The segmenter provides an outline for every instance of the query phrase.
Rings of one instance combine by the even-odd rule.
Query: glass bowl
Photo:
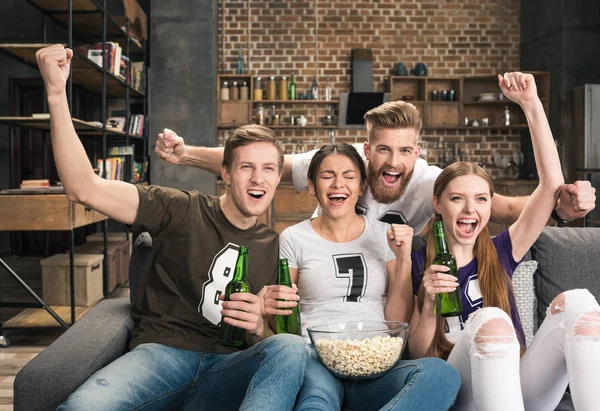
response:
[[[355,379],[379,377],[395,366],[401,357],[408,337],[409,324],[397,321],[376,321],[351,322],[338,322],[311,327],[307,329],[309,336],[321,362],[331,373],[340,378],[351,378]]]

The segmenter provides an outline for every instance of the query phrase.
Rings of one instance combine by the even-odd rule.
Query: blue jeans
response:
[[[159,344],[144,344],[140,345],[94,374],[56,410],[165,410],[178,409],[201,410],[291,410],[301,385],[311,353],[302,337],[288,334],[281,334],[266,339],[245,350],[229,354],[219,354],[188,351],[169,347]]]
[[[306,372],[304,382],[298,395],[295,410],[340,410],[342,406],[354,410],[426,410],[430,411],[447,410],[452,406],[461,385],[461,380],[457,371],[447,362],[437,358],[425,358],[417,360],[400,361],[393,369],[380,377],[369,379],[341,379],[332,375],[319,361],[313,347],[311,360]]]

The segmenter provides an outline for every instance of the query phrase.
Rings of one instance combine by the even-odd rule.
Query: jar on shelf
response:
[[[240,99],[240,90],[239,90],[237,81],[234,81],[232,84],[231,91],[230,89],[231,100],[235,100],[236,101]]]
[[[240,87],[240,100],[248,100],[249,98],[249,90],[248,83],[245,81],[243,81]]]
[[[220,92],[220,99],[223,100],[230,100],[230,94],[229,85],[227,81],[224,81],[221,87]]]
[[[266,99],[271,101],[276,100],[276,85],[275,78],[274,76],[270,76],[268,81],[267,84],[267,91],[266,95],[267,95]]]
[[[262,104],[259,104],[257,111],[256,120],[257,124],[262,125],[266,124],[265,123],[265,113],[264,108]]]
[[[284,101],[288,100],[288,85],[287,78],[286,76],[282,76],[279,82],[279,100],[284,100]]]
[[[255,82],[253,94],[253,100],[263,100],[263,92],[262,85],[263,87],[263,82],[261,77],[256,77]]]

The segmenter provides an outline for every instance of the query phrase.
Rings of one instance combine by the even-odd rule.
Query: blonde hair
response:
[[[225,143],[222,165],[226,167],[229,171],[234,160],[235,150],[239,147],[245,146],[255,142],[268,142],[274,145],[278,152],[278,161],[279,173],[283,172],[284,151],[279,141],[272,130],[264,126],[251,124],[253,125],[245,125],[234,130]]]
[[[392,102],[387,102],[367,112],[364,116],[365,123],[369,134],[369,143],[374,139],[374,130],[383,129],[414,128],[419,135],[422,127],[422,118],[420,112],[413,104],[402,101],[394,101]]]

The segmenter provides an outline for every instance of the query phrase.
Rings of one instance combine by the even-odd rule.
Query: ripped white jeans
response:
[[[600,402],[600,307],[592,294],[585,290],[579,289],[560,293],[548,308],[546,317],[523,357],[519,358],[520,347],[510,318],[504,311],[493,307],[480,309],[470,316],[448,359],[461,375],[462,385],[453,410],[505,411],[510,410],[542,411],[555,409],[569,383],[574,407],[579,411],[598,410]]]

